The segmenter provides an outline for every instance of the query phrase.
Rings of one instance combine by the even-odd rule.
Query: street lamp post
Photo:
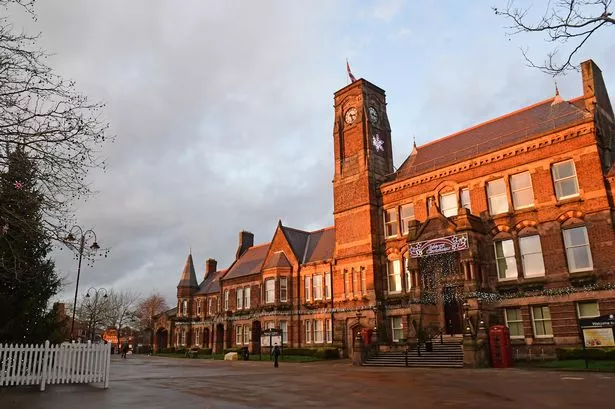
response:
[[[79,236],[79,247],[78,249],[79,253],[77,277],[75,291],[70,334],[72,340],[74,336],[74,324],[79,283],[82,258],[87,238],[92,236],[94,240],[92,245],[88,247],[92,250],[96,250],[101,249],[97,243],[96,239],[96,235],[93,230],[89,229],[85,231],[79,226],[75,225],[69,232],[68,236],[66,237],[65,241],[71,243],[77,239],[73,233],[74,230]]]
[[[108,292],[106,288],[97,288],[91,287],[87,290],[86,294],[86,298],[90,298],[90,291],[92,290],[94,294],[94,311],[96,311],[98,301],[99,297],[99,293],[103,293],[104,292],[103,298],[108,298]],[[91,327],[90,332],[90,339],[93,343],[95,334],[96,329]],[[93,323],[96,324],[96,322]]]

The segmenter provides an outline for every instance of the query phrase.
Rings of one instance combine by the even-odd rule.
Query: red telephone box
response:
[[[492,366],[496,368],[505,368],[513,366],[512,353],[512,349],[510,341],[509,328],[503,325],[496,325],[489,328],[489,342]]]

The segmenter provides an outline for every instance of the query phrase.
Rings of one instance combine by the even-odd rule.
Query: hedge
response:
[[[587,356],[588,359],[593,360],[615,360],[615,349],[599,349],[589,348],[584,351],[582,348],[556,348],[556,355],[558,360],[570,360],[583,359]]]
[[[339,353],[338,349],[334,348],[283,348],[283,355],[296,356],[311,356],[316,357],[322,359],[335,359],[339,358]]]

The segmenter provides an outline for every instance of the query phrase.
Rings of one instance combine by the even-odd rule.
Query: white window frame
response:
[[[236,309],[239,310],[243,309],[243,288],[236,288]]]
[[[199,329],[195,329],[195,345],[200,345],[200,338],[199,340],[200,336],[200,332]]]
[[[322,300],[323,298],[323,276],[322,274],[318,274],[313,276],[312,282],[313,288],[313,300]]]
[[[533,277],[537,277],[544,276],[545,274],[544,258],[542,252],[542,246],[541,239],[540,235],[536,234],[537,235],[533,235],[523,236],[519,237],[519,244],[521,256],[523,271],[524,276],[529,278]],[[540,258],[542,262],[542,272],[529,272],[526,262],[526,257],[536,255],[540,253]],[[533,240],[531,239],[536,238],[538,239],[538,250],[530,252],[524,252],[524,247],[523,243],[525,243],[529,240]]]
[[[332,337],[332,321],[330,318],[325,320],[325,342],[327,343],[331,343],[333,342]]]
[[[197,316],[200,316],[201,312],[201,300],[198,300],[197,303],[197,310],[196,312]]]
[[[282,332],[282,341],[281,339],[282,345],[289,343],[288,342],[288,322],[286,321],[279,321],[280,329]]]
[[[498,280],[501,281],[514,280],[518,279],[518,269],[516,257],[516,251],[513,239],[498,240],[494,242],[494,248],[496,263],[496,268],[498,275]],[[503,252],[504,252],[504,242],[511,242],[513,250],[513,255],[508,255],[504,254],[503,257],[498,257],[498,253],[497,249],[498,243],[501,243]],[[507,269],[504,277],[501,277],[500,270],[499,260],[506,259]],[[508,262],[511,258],[514,263],[514,275],[508,275],[508,273],[511,269],[508,268]]]
[[[235,332],[236,336],[235,343],[237,345],[243,345],[243,325],[235,325]]]
[[[304,279],[304,290],[305,302],[310,302],[312,297],[312,285],[311,283],[312,281],[310,276],[305,276]]]
[[[313,321],[313,331],[314,333],[313,338],[313,342],[316,343],[324,343],[324,321],[320,319]]]
[[[251,301],[251,288],[252,287],[248,286],[243,289],[243,299],[244,297],[243,305],[244,309],[250,309]]]
[[[552,164],[551,168],[553,181],[554,185],[555,193],[557,200],[564,200],[570,198],[578,197],[580,194],[580,189],[578,181],[578,176],[576,170],[576,166],[573,159],[568,160]],[[576,193],[569,195],[563,196],[559,196],[558,190],[558,186],[560,186],[561,182],[565,181],[570,179],[574,179],[576,188]],[[560,178],[556,178],[556,174],[555,168],[566,163],[571,163],[572,165],[574,175]]]
[[[188,302],[187,300],[183,300],[182,304],[183,310],[183,315],[186,316],[188,315]]]
[[[280,283],[279,294],[280,302],[287,302],[288,300],[288,277],[284,276],[279,278],[279,285]]]
[[[440,194],[439,197],[440,210],[441,214],[447,217],[452,217],[458,215],[458,210],[457,195],[454,191],[452,192],[448,192]],[[450,198],[453,198],[454,206],[452,208],[450,204],[445,208],[443,205],[444,198],[445,199],[450,201]]]
[[[401,339],[403,339],[403,326],[402,317],[391,317],[391,322],[390,320],[391,327],[392,333],[391,331],[392,341],[395,342],[400,342]],[[398,321],[400,326],[396,326],[396,321]]]
[[[600,316],[600,312],[599,305],[598,301],[589,300],[587,301],[578,301],[576,304],[577,316],[579,319],[592,318],[598,317]],[[592,315],[582,316],[581,313],[580,304],[594,304],[596,305],[597,313],[596,315]]]
[[[311,320],[305,320],[304,322],[305,342],[311,344],[312,342],[312,324]]]
[[[182,328],[181,335],[181,345],[184,346],[186,345],[186,342],[187,332],[185,328]]]
[[[522,312],[521,308],[515,307],[511,307],[513,308],[506,308],[504,309],[504,313],[506,325],[509,329],[510,332],[510,323],[519,324],[521,324],[521,335],[512,335],[512,332],[509,338],[514,339],[525,339]],[[518,320],[510,320],[508,316],[508,311],[510,310],[518,310],[519,312],[520,319]]]
[[[208,314],[211,315],[212,315],[213,311],[213,298],[209,297],[211,298],[208,298]]]
[[[323,282],[324,290],[324,296],[327,300],[331,299],[331,273],[327,271],[324,275],[324,284]]]
[[[227,311],[228,311],[229,307],[229,291],[230,290],[226,289],[224,291],[224,310]]]
[[[399,211],[401,223],[401,234],[405,236],[408,234],[408,222],[415,219],[415,211],[413,202],[407,204],[401,205]],[[411,209],[411,215],[405,214]]]
[[[531,175],[529,171],[518,173],[510,176],[509,180],[511,192],[513,207],[516,210],[534,207],[534,200],[535,200]],[[522,192],[528,191],[528,189],[531,193],[531,203],[519,205],[517,204],[519,195]],[[523,175],[527,175],[529,182],[529,186],[526,186],[518,188],[514,188],[514,184],[513,180],[519,180],[517,179]]]
[[[533,334],[535,338],[553,338],[553,333],[552,318],[549,307],[542,305],[536,306],[530,306],[532,320]],[[536,321],[541,322],[549,322],[551,329],[551,334],[537,335],[536,326]],[[546,308],[549,313],[549,319],[539,318],[538,320],[535,316],[535,308],[539,308],[543,309]],[[544,310],[542,310],[543,314],[544,316]]]
[[[487,182],[486,186],[487,194],[489,209],[489,215],[495,215],[504,214],[509,211],[509,207],[507,194],[506,190],[506,182],[504,178],[499,178]],[[506,203],[505,208],[498,211],[495,210],[493,203],[495,198],[503,198],[505,199],[504,203]],[[500,182],[503,186],[503,191],[499,193],[495,193],[491,192],[491,187]]]
[[[410,291],[412,288],[412,277],[408,268],[408,256],[406,255],[402,257],[402,267],[404,271],[403,278],[404,276],[406,287],[406,291]]]
[[[396,237],[398,234],[398,209],[395,207],[387,209],[384,209],[383,216],[385,238]]]
[[[389,293],[399,293],[402,291],[402,287],[401,264],[401,260],[387,260],[387,284]],[[393,280],[399,288],[391,289],[391,280]],[[395,271],[395,266],[397,266],[397,271]],[[393,265],[393,268],[390,267]]]
[[[243,329],[243,344],[248,346],[251,341],[251,329],[249,324],[244,324]]]
[[[563,235],[569,272],[572,273],[578,272],[589,271],[593,270],[593,259],[587,229],[585,225],[575,227],[563,229],[562,232]],[[585,247],[590,265],[587,267],[577,268],[575,263],[574,257],[571,257],[571,254],[575,254],[570,249],[580,248],[581,247]],[[567,233],[574,230],[578,230],[582,229],[585,239],[585,244],[581,245],[571,245],[568,238]]]
[[[471,214],[471,204],[470,189],[466,187],[467,188],[464,188],[460,189],[460,199],[461,207],[469,210]]]
[[[269,278],[265,280],[265,303],[270,304],[275,302],[275,279],[271,278]],[[271,281],[273,288],[268,288]]]

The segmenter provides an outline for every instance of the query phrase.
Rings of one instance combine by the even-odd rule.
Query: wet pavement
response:
[[[471,370],[467,369],[370,368],[354,367],[347,361],[303,363],[282,363],[276,370],[270,362],[257,362],[196,360],[135,356],[122,360],[114,356],[112,360],[110,389],[105,390],[99,385],[50,385],[45,393],[33,388],[0,388],[0,409],[56,409],[79,408],[95,409],[120,408],[174,409],[315,408],[496,408],[583,408],[601,409],[614,408],[615,373],[596,373],[564,372],[511,369],[500,370],[490,369]]]

